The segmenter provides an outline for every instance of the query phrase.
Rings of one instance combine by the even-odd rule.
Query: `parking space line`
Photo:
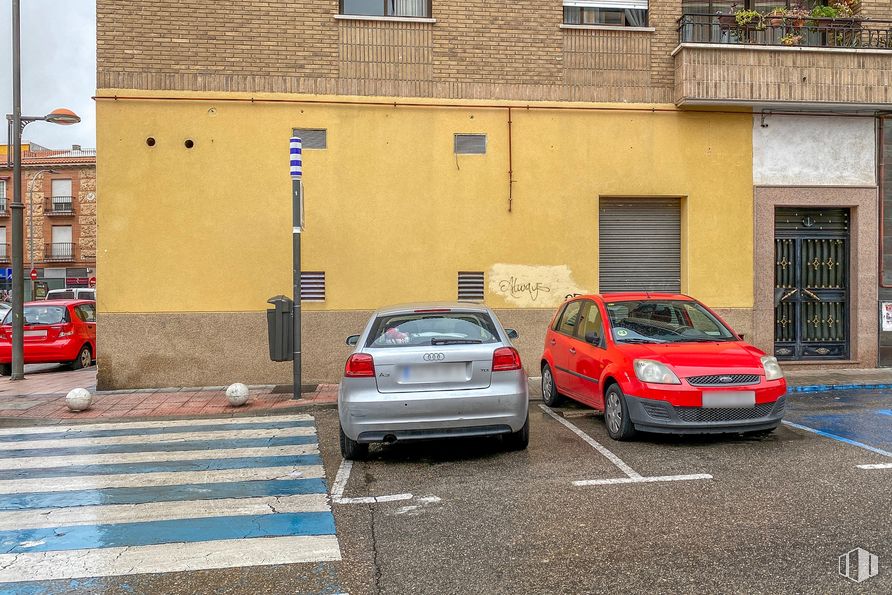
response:
[[[579,428],[558,415],[551,409],[543,404],[538,405],[544,412],[567,428],[599,452],[609,460],[629,477],[637,479],[642,477],[612,452],[585,433]]]
[[[561,417],[550,408],[543,404],[538,405],[544,412],[567,428],[604,456],[629,477],[623,478],[618,478],[587,480],[578,480],[570,483],[575,486],[613,485],[620,484],[649,483],[673,481],[704,480],[714,478],[709,474],[699,474],[677,475],[645,477],[636,472],[616,455],[573,424]]]
[[[353,462],[348,460],[342,460],[341,464],[338,470],[332,486],[331,498],[333,503],[338,504],[369,504],[385,502],[408,500],[414,497],[412,493],[406,493],[380,496],[358,497],[344,497],[343,494],[351,472],[352,470]]]
[[[820,430],[784,420],[782,423],[788,426],[813,433],[825,437],[854,446],[882,455],[888,457],[892,457],[892,453],[866,444]]]
[[[708,474],[692,474],[688,475],[655,476],[651,477],[621,478],[590,480],[580,480],[572,482],[575,486],[605,485],[633,483],[650,483],[655,482],[678,481],[712,479],[712,476]]]
[[[856,465],[857,468],[864,469],[892,469],[892,463],[881,463],[879,464],[868,464]]]

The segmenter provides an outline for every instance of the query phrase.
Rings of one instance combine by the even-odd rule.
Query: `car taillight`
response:
[[[494,350],[491,368],[493,372],[498,371],[503,371],[518,370],[522,368],[521,360],[518,351],[512,347],[502,347]]]
[[[73,324],[64,324],[58,336],[63,337],[72,336],[74,333],[73,328]]]
[[[372,356],[368,354],[358,353],[354,353],[348,359],[345,368],[345,377],[374,377],[374,362]]]

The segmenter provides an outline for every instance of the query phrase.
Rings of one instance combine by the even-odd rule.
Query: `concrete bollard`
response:
[[[249,399],[249,389],[244,383],[235,383],[226,388],[226,395],[231,406],[238,407],[244,405]]]
[[[75,388],[68,393],[66,397],[66,402],[69,409],[74,412],[84,411],[90,408],[92,404],[93,398],[92,394],[88,390],[81,388]]]

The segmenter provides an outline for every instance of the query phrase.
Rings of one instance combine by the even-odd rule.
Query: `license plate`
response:
[[[401,376],[402,381],[406,383],[430,383],[463,382],[467,380],[466,373],[467,365],[463,362],[450,363],[424,364],[404,367]]]
[[[24,337],[46,338],[47,334],[47,330],[24,330]]]
[[[702,406],[705,408],[724,408],[755,407],[755,391],[704,391],[702,395]]]

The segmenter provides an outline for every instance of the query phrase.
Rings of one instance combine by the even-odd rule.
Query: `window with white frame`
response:
[[[0,212],[7,211],[7,201],[6,184],[6,180],[0,180]]]
[[[563,0],[564,24],[575,25],[595,25],[625,27],[648,27],[648,0]]]
[[[365,16],[396,17],[404,17],[427,18],[431,17],[431,0],[340,0],[340,14],[344,15]]]
[[[71,179],[54,179],[51,181],[52,203],[52,210],[55,212],[72,212],[73,199],[72,194],[73,192]]]
[[[9,257],[9,253],[7,245],[7,231],[5,226],[0,228],[0,260],[6,261]]]

